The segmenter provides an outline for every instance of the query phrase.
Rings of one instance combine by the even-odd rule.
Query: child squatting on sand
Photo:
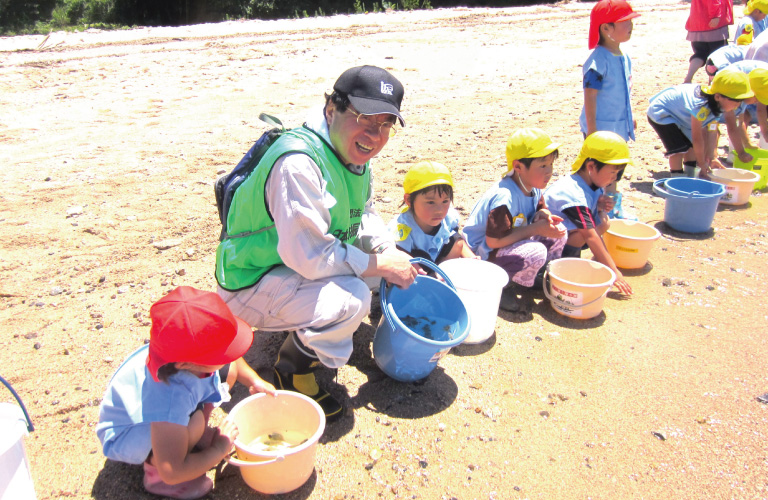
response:
[[[150,307],[152,324],[149,343],[134,351],[117,370],[110,381],[100,407],[100,416],[96,431],[108,459],[133,464],[144,464],[143,486],[150,493],[180,499],[194,499],[206,495],[213,487],[212,480],[206,476],[206,471],[215,466],[229,453],[238,433],[235,423],[227,419],[217,428],[208,427],[208,419],[214,406],[229,399],[229,387],[236,380],[249,387],[250,393],[263,392],[274,395],[274,387],[260,378],[242,358],[252,344],[253,334],[249,325],[233,315],[218,294],[183,286],[177,288]]]
[[[401,213],[388,224],[393,233],[397,248],[414,257],[421,257],[438,264],[446,260],[457,258],[477,258],[459,231],[459,213],[452,207],[453,193],[453,180],[448,168],[438,162],[424,161],[412,166],[405,176],[403,184],[404,192],[404,207]]]
[[[483,259],[498,265],[506,271],[513,282],[526,287],[532,287],[548,261],[559,258],[566,239],[566,231],[561,218],[551,214],[541,193],[553,175],[553,164],[558,155],[559,144],[553,142],[545,132],[536,128],[518,129],[510,135],[506,146],[507,170],[502,179],[491,187],[474,206],[464,230],[471,248]]]
[[[572,166],[572,175],[559,178],[543,195],[553,215],[561,218],[568,231],[567,243],[562,253],[562,257],[579,257],[585,245],[590,249],[595,259],[610,268],[616,275],[615,285],[622,294],[632,294],[632,289],[616,266],[602,240],[602,236],[609,227],[607,212],[613,208],[613,200],[604,194],[604,188],[623,174],[626,165],[630,162],[629,149],[626,142],[619,135],[612,132],[603,131],[594,133],[587,137],[583,144],[578,157]]]

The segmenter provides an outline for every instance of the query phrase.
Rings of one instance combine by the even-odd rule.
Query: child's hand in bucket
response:
[[[740,161],[744,163],[749,163],[753,160],[753,156],[746,152],[746,151],[742,151],[737,154]]]

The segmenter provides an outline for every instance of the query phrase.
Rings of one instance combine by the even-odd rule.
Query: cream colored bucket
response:
[[[314,468],[316,446],[325,429],[325,416],[320,406],[310,398],[299,393],[290,391],[276,391],[277,397],[264,394],[252,395],[236,405],[230,413],[230,417],[238,427],[239,435],[235,442],[236,457],[228,460],[230,464],[240,467],[243,479],[250,487],[259,492],[267,494],[287,493],[301,487],[310,477]],[[279,434],[291,446],[280,449],[268,450],[257,442],[263,436],[275,436]]]
[[[643,268],[647,261],[654,243],[662,235],[656,228],[640,222],[621,219],[612,219],[609,228],[603,236],[603,240],[609,253],[617,267],[625,269],[636,269]]]
[[[439,266],[451,280],[470,317],[470,331],[463,343],[468,344],[482,343],[492,336],[495,328],[502,291],[509,281],[509,277],[506,271],[499,266],[490,262],[477,259],[456,258],[442,262]]]
[[[726,169],[713,169],[710,175],[710,180],[717,183],[725,185],[726,190],[725,194],[721,197],[719,203],[731,205],[741,205],[747,203],[754,187],[757,181],[760,180],[760,175],[752,171],[742,169],[728,168]]]
[[[545,295],[550,301],[553,308],[559,313],[566,316],[579,319],[589,319],[600,314],[606,294],[611,287],[616,278],[615,273],[608,267],[600,263],[589,260],[577,258],[564,258],[549,262],[544,277],[543,289]]]

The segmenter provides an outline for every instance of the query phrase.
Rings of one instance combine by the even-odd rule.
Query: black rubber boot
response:
[[[302,344],[295,332],[291,332],[286,339],[280,349],[274,368],[275,375],[274,382],[275,388],[292,391],[301,393],[315,400],[323,410],[328,422],[335,420],[342,416],[342,405],[327,392],[319,388],[313,372],[322,365],[313,351]]]

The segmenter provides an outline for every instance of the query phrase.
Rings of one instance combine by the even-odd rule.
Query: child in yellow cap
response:
[[[754,96],[747,75],[727,67],[717,73],[709,86],[704,86],[693,84],[683,84],[665,89],[651,98],[647,114],[649,122],[659,136],[665,147],[672,176],[682,176],[684,160],[686,166],[700,167],[702,177],[707,177],[712,168],[722,168],[722,164],[713,155],[714,147],[706,145],[705,134],[708,127],[716,128],[718,117],[722,114],[726,122],[729,138],[742,162],[748,163],[753,159],[744,149],[735,117],[745,111],[744,101]]]
[[[559,257],[565,242],[566,232],[561,219],[551,214],[541,193],[551,179],[560,144],[556,143],[542,130],[535,128],[516,129],[510,136],[506,145],[507,170],[503,178],[492,186],[475,205],[464,229],[468,241],[472,248],[482,259],[497,264],[507,272],[512,282],[525,287],[533,287],[547,262]]]
[[[758,125],[764,138],[768,130],[768,113],[765,105],[761,102],[768,102],[766,74],[768,74],[768,63],[762,61],[749,59],[735,62],[727,66],[727,70],[738,71],[747,75],[749,79],[750,88],[754,92],[755,96],[745,100],[744,113],[740,112],[741,108],[737,109],[737,131],[744,149],[755,148],[750,139],[748,129],[750,125]],[[712,149],[711,154],[712,158],[717,158],[717,149],[719,137],[719,130],[714,131],[707,131],[707,143]],[[727,124],[726,115],[719,116],[718,122]],[[732,162],[732,154],[728,157]],[[710,135],[715,136],[710,139]]]
[[[403,203],[404,208],[400,215],[390,222],[390,228],[394,235],[397,248],[414,257],[421,257],[436,263],[455,258],[477,258],[459,231],[459,214],[452,206],[453,196],[453,181],[449,169],[438,162],[424,161],[412,166],[406,175],[403,183],[404,193]]]
[[[578,157],[572,166],[572,174],[559,179],[545,192],[544,197],[553,215],[561,217],[568,232],[567,243],[562,253],[562,257],[580,257],[582,248],[586,245],[591,251],[596,260],[612,269],[617,278],[614,284],[622,294],[632,294],[632,288],[624,279],[605,247],[602,236],[609,227],[607,214],[613,207],[613,200],[604,194],[604,188],[620,177],[629,161],[629,149],[625,140],[616,133],[604,131],[594,133],[587,137],[583,144]]]
[[[768,14],[768,0],[749,0],[743,11],[744,15],[740,20],[736,27],[732,44],[746,46],[751,44],[753,40],[765,30],[767,26],[766,14]]]

